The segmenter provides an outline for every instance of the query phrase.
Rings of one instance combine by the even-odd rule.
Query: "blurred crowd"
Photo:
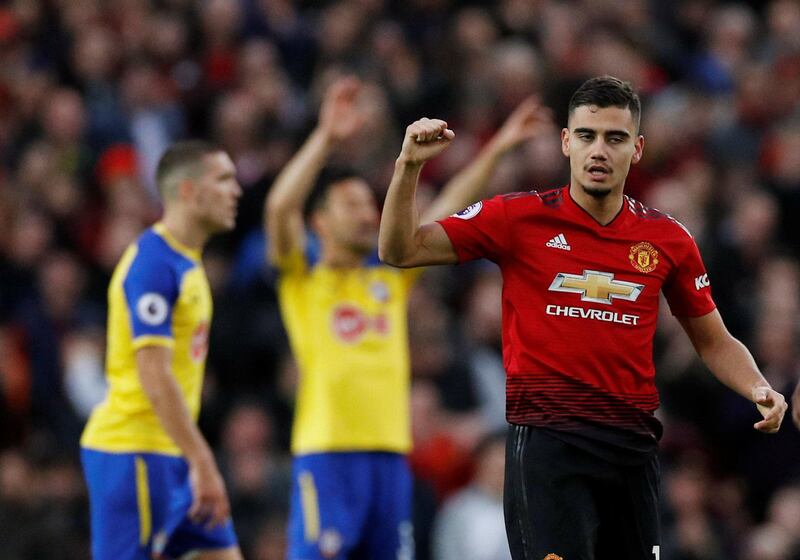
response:
[[[246,557],[259,560],[282,559],[289,484],[288,443],[297,373],[276,308],[273,271],[263,261],[262,204],[272,180],[314,124],[321,93],[335,76],[352,72],[362,78],[371,115],[361,135],[335,156],[361,172],[382,199],[406,125],[422,116],[445,118],[458,136],[448,152],[424,168],[424,189],[431,194],[469,161],[518,102],[535,92],[551,107],[562,126],[570,93],[587,77],[607,73],[631,81],[643,97],[644,158],[628,178],[627,193],[678,218],[693,232],[703,252],[716,301],[732,333],[748,345],[770,383],[788,397],[800,376],[800,11],[798,0],[731,2],[716,0],[337,0],[9,0],[0,9],[0,559],[88,559],[88,507],[78,460],[78,437],[90,409],[103,397],[105,290],[113,267],[127,244],[160,215],[152,171],[163,149],[174,140],[197,136],[218,142],[233,156],[244,191],[236,231],[212,243],[204,258],[216,302],[201,425],[215,448],[231,494],[235,522]],[[502,519],[504,376],[500,352],[500,276],[493,264],[430,269],[419,283],[410,304],[416,541],[419,560],[500,560],[508,557]],[[800,558],[800,434],[788,419],[775,437],[756,433],[754,406],[720,385],[703,367],[677,323],[664,305],[655,348],[665,434],[662,444],[663,560],[796,560]],[[557,187],[569,180],[556,127],[505,158],[492,183],[493,193]]]

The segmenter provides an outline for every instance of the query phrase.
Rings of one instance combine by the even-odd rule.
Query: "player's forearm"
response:
[[[462,209],[471,203],[484,197],[489,180],[496,169],[505,151],[497,142],[491,141],[470,164],[452,178],[445,186],[440,194],[422,216],[421,222],[426,223],[441,219]]]
[[[139,376],[143,389],[149,400],[157,417],[168,436],[172,439],[189,462],[194,464],[213,461],[213,456],[205,439],[192,419],[184,398],[176,381],[170,371],[169,366],[157,358],[151,359],[137,355],[137,362],[139,366]]]
[[[265,203],[265,220],[268,225],[271,220],[281,220],[289,211],[301,212],[304,204],[310,195],[316,181],[327,160],[331,146],[331,136],[318,127],[312,133],[297,153],[292,157],[279,174],[271,187]]]
[[[731,335],[727,335],[714,344],[699,350],[701,358],[715,377],[726,386],[735,391],[749,400],[753,400],[753,388],[760,387],[771,387],[767,381],[760,372],[749,350],[739,341]]]
[[[381,219],[379,237],[379,256],[382,261],[393,266],[407,266],[409,258],[414,254],[416,247],[415,238],[419,223],[418,211],[416,205],[416,191],[422,164],[409,162],[401,157],[396,161],[394,173],[386,196]]]

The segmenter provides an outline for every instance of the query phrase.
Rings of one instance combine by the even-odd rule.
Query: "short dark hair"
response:
[[[176,191],[177,183],[184,178],[194,178],[200,175],[203,171],[200,165],[205,156],[224,151],[221,147],[213,143],[201,140],[189,140],[175,143],[166,150],[159,160],[156,173],[156,182],[163,200],[171,199]]]
[[[638,95],[634,90],[631,84],[609,75],[605,75],[588,79],[574,92],[569,103],[569,114],[572,115],[578,106],[593,105],[601,108],[616,107],[629,109],[638,130],[640,125],[641,103]]]
[[[307,218],[315,211],[325,206],[328,193],[331,187],[343,181],[351,179],[361,179],[361,175],[353,168],[345,166],[332,165],[323,168],[307,201],[304,208],[304,214]]]

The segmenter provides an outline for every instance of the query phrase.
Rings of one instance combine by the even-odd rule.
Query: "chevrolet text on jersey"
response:
[[[552,305],[546,306],[546,314],[554,316],[561,316],[594,320],[634,326],[638,325],[639,315],[624,314],[610,311],[604,311],[596,309],[587,309],[576,307]]]

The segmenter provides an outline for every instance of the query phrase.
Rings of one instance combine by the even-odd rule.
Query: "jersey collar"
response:
[[[154,231],[165,240],[165,241],[172,249],[193,261],[200,262],[202,258],[201,251],[188,247],[175,238],[162,222],[157,222],[153,227]]]
[[[624,227],[631,215],[628,203],[628,198],[623,195],[623,202],[619,211],[616,215],[608,224],[604,225],[600,223],[588,212],[579,205],[573,198],[570,191],[570,186],[569,184],[564,187],[565,193],[563,197],[567,211],[579,221],[596,230],[607,231],[611,231],[618,230]]]

